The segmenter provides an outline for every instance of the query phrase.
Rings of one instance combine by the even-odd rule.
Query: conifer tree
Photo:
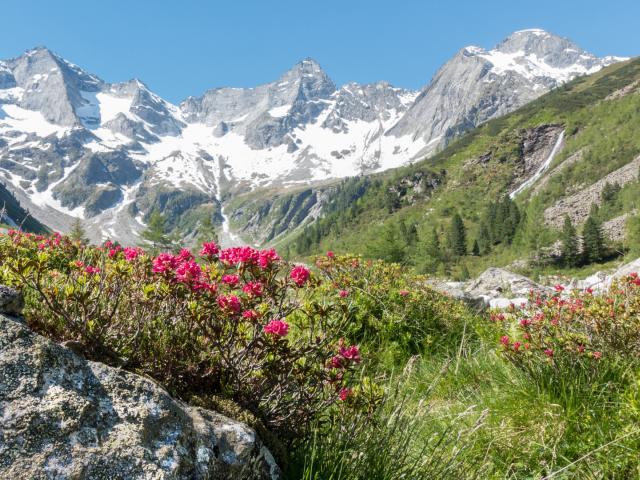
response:
[[[454,256],[463,256],[467,254],[466,235],[466,231],[463,220],[457,212],[453,217],[451,222],[449,234],[449,246]]]
[[[198,230],[198,237],[197,241],[199,245],[205,242],[214,242],[218,243],[218,237],[217,232],[214,226],[210,215],[208,213],[201,221]]]
[[[435,273],[442,261],[442,255],[441,246],[438,233],[435,227],[429,231],[425,238],[421,240],[415,252],[413,261],[419,271],[426,273]]]
[[[68,235],[72,240],[77,241],[84,244],[88,243],[88,239],[87,239],[85,231],[81,221],[79,218],[75,218],[70,231]]]
[[[150,216],[147,224],[147,228],[141,232],[141,237],[149,243],[150,243],[153,249],[169,249],[173,247],[172,242],[173,243],[168,234],[165,217],[158,211],[154,210]]]
[[[478,243],[480,254],[484,255],[488,254],[491,250],[492,243],[490,230],[485,222],[480,223],[480,227],[478,239]]]
[[[583,255],[586,262],[592,263],[601,261],[605,255],[605,245],[603,232],[600,224],[593,215],[590,215],[585,222],[583,229]]]
[[[480,256],[480,249],[479,244],[477,239],[475,239],[473,243],[472,250],[472,255],[475,256]]]
[[[407,245],[407,246],[411,247],[416,244],[418,239],[418,234],[416,224],[412,224],[408,227],[405,222],[401,221],[399,225],[400,229],[400,235]]]
[[[399,263],[403,261],[405,257],[405,242],[400,236],[398,225],[388,222],[381,230],[376,241],[371,243],[368,247],[368,256],[381,259],[386,261]]]
[[[569,267],[574,267],[578,265],[580,258],[578,250],[578,236],[575,228],[569,216],[565,214],[561,240],[562,243],[561,248],[561,256],[564,264]]]

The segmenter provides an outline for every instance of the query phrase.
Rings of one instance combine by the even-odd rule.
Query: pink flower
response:
[[[513,350],[517,352],[519,349],[521,345],[521,344],[522,343],[517,341],[513,343]]]
[[[585,351],[585,347],[584,345],[580,345],[577,347],[577,351],[580,353],[583,353]]]
[[[335,253],[332,251],[328,251],[326,255],[329,258],[333,259],[335,257]]]
[[[222,276],[221,281],[226,284],[232,287],[234,287],[238,284],[239,280],[239,279],[238,275],[228,274],[226,274]]]
[[[280,260],[280,258],[277,254],[275,250],[271,249],[267,250],[263,250],[259,252],[258,259],[258,264],[262,269],[266,269],[272,264]]]
[[[112,249],[109,249],[108,254],[107,254],[109,258],[112,258],[116,256],[118,252],[118,250],[114,248],[110,248]]]
[[[250,247],[247,246],[243,247],[234,247],[222,250],[220,253],[219,258],[222,263],[229,266],[234,265],[234,266],[242,264],[256,264],[259,257],[258,251]]]
[[[288,323],[282,320],[273,320],[263,327],[264,332],[275,336],[284,337],[288,334],[289,328]]]
[[[532,321],[530,319],[522,318],[519,323],[522,328],[527,328],[530,324],[531,326]]]
[[[593,354],[592,353],[594,359],[599,360],[601,359],[602,355],[602,353],[598,351],[594,351]]]
[[[74,263],[75,267],[79,268],[83,268],[85,266],[84,262],[80,261],[81,260],[76,260]]]
[[[329,366],[334,369],[340,369],[345,367],[346,361],[341,356],[337,355],[330,358],[329,362]]]
[[[256,311],[252,310],[247,310],[242,313],[242,317],[249,320],[254,320],[258,318],[258,314]]]
[[[361,359],[360,353],[358,347],[354,345],[347,347],[340,347],[339,352],[340,356],[346,360],[355,363],[360,363]]]
[[[565,290],[565,287],[560,284],[556,284],[554,287],[554,288],[557,292],[561,292]]]
[[[263,287],[260,281],[248,281],[243,287],[243,291],[247,294],[252,297],[261,297],[263,294]]]
[[[189,283],[198,282],[200,279],[202,274],[201,267],[197,263],[191,260],[181,262],[175,270],[177,280],[183,283]]]
[[[202,248],[200,252],[201,257],[202,256],[211,258],[219,253],[219,249],[218,245],[214,242],[206,242],[202,244]]]
[[[500,343],[505,346],[508,346],[510,343],[510,338],[507,336],[502,336],[500,340]]]
[[[339,296],[342,298],[344,298],[348,296],[349,295],[349,291],[345,290],[340,290],[339,292]]]
[[[241,308],[240,301],[237,296],[233,295],[222,295],[218,297],[217,302],[219,306],[222,310],[236,314],[240,312]]]
[[[153,273],[167,273],[172,271],[176,268],[178,263],[178,259],[173,255],[169,253],[161,253],[154,259],[153,264]]]
[[[92,266],[88,266],[85,268],[85,272],[90,275],[94,275],[99,273],[101,271],[100,268]]]
[[[298,287],[302,287],[306,283],[310,276],[310,272],[308,268],[298,265],[300,266],[296,266],[291,270],[290,277],[293,281]]]
[[[188,249],[184,248],[180,250],[180,251],[176,258],[177,258],[177,260],[181,262],[185,262],[190,261],[194,259],[194,257],[191,252]]]
[[[143,252],[140,248],[136,248],[128,247],[123,250],[125,260],[132,262],[131,261],[135,260],[138,256],[142,254]]]
[[[553,349],[548,348],[544,350],[544,353],[547,357],[552,358],[554,354],[554,353]]]
[[[234,295],[220,295],[218,298],[218,306],[223,310],[233,313],[240,313],[241,306],[240,305],[240,299]]]
[[[217,291],[217,285],[208,283],[206,282],[197,282],[192,285],[192,290],[195,291],[206,291],[210,293],[215,294]]]
[[[353,394],[353,390],[351,388],[345,387],[339,391],[339,397],[341,401],[345,401]]]

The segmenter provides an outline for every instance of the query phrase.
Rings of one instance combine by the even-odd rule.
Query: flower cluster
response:
[[[560,364],[570,365],[574,369],[594,369],[600,361],[615,357],[636,356],[640,348],[640,283],[638,275],[634,273],[613,284],[609,290],[601,295],[594,295],[592,290],[568,292],[561,284],[555,286],[553,295],[546,298],[532,291],[528,305],[492,312],[489,317],[500,338],[500,350],[509,360],[530,370],[533,363]]]
[[[290,277],[295,284],[299,287],[302,287],[308,280],[310,276],[310,272],[308,268],[298,265],[293,268],[290,273]]]
[[[355,397],[352,371],[361,360],[360,349],[343,341],[347,319],[342,313],[342,303],[333,290],[324,298],[325,290],[310,282],[311,272],[306,266],[286,264],[274,250],[260,250],[249,247],[220,248],[213,242],[203,243],[198,260],[189,249],[152,255],[137,247],[124,247],[109,241],[98,247],[75,242],[60,234],[47,237],[13,231],[0,238],[0,281],[32,291],[26,313],[34,329],[60,340],[73,340],[82,344],[86,356],[96,360],[114,361],[159,380],[173,393],[187,399],[197,395],[225,395],[256,415],[269,427],[285,437],[299,434],[333,403]]]

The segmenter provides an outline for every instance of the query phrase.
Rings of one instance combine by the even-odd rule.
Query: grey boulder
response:
[[[63,479],[277,479],[282,475],[274,459],[253,430],[241,423],[214,412],[189,406],[170,397],[166,391],[151,380],[138,375],[86,360],[67,349],[31,331],[28,327],[0,314],[0,478]]]

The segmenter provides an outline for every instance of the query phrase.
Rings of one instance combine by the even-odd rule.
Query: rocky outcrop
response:
[[[13,288],[2,285],[0,285],[0,314],[4,314],[14,316],[20,315],[24,306],[24,300],[22,295],[20,292]]]
[[[506,307],[511,303],[518,304],[527,302],[530,292],[533,291],[543,294],[551,294],[551,289],[535,282],[527,277],[499,268],[492,267],[483,272],[478,278],[470,282],[463,291],[467,302],[482,306],[495,307]]]
[[[624,214],[614,218],[602,223],[602,230],[605,236],[610,240],[614,242],[620,242],[624,241],[626,233],[626,224],[628,219],[638,212],[634,211],[633,212]]]
[[[518,186],[511,195],[512,197],[535,183],[548,167],[563,145],[563,127],[559,125],[540,125],[542,126],[524,130],[520,148],[521,152],[519,161],[514,171],[514,177],[513,186]]]
[[[467,282],[443,282],[433,281],[429,283],[433,288],[463,301],[473,308],[483,309],[488,308],[504,308],[512,304],[519,305],[527,302],[531,291],[537,292],[543,295],[550,295],[552,290],[524,276],[499,268],[492,267],[488,269],[475,279]]]
[[[241,423],[214,412],[189,406],[170,397],[164,389],[149,379],[95,362],[88,361],[69,350],[33,332],[27,326],[2,314],[20,311],[13,292],[3,289],[0,293],[0,438],[0,478],[63,479],[277,479],[282,475],[272,456],[252,429]]]
[[[561,228],[565,214],[569,216],[574,224],[580,224],[584,222],[589,214],[592,204],[600,204],[602,191],[607,183],[612,184],[617,184],[621,186],[629,182],[637,180],[640,172],[640,157],[638,157],[622,167],[607,175],[590,186],[574,194],[559,200],[552,206],[546,209],[544,213],[544,220],[546,224],[557,228]]]
[[[635,94],[640,93],[640,80],[636,80],[630,84],[608,95],[605,99],[607,101],[617,100],[631,94]]]

